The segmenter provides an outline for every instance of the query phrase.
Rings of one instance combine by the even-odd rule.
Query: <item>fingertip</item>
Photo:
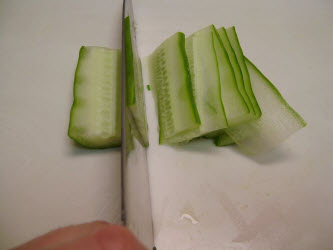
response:
[[[95,239],[101,247],[101,249],[106,250],[144,250],[146,249],[135,237],[129,229],[121,225],[109,225],[102,228],[94,234]]]

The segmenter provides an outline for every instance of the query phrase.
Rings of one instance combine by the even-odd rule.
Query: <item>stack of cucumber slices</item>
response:
[[[235,27],[216,29],[213,24],[186,37],[183,33],[178,32],[167,39],[147,58],[151,85],[158,112],[160,144],[184,144],[193,139],[202,137],[212,139],[217,147],[235,143],[249,154],[261,153],[271,149],[295,132],[307,124],[298,113],[290,107],[276,88],[243,53]],[[119,146],[121,142],[120,128],[121,64],[121,51],[98,47],[81,47],[80,54],[74,81],[74,101],[72,106],[68,134],[73,140],[86,147],[93,148],[105,148]],[[131,120],[135,125],[133,133],[143,146],[148,146],[147,126],[140,59],[137,53],[133,53],[130,33],[126,42],[126,71],[128,84],[126,105],[129,111]],[[127,31],[130,32],[129,21],[127,20]]]
[[[212,138],[217,146],[223,146],[235,143],[248,153],[253,154],[264,152],[271,149],[290,135],[306,125],[306,123],[296,111],[291,108],[271,82],[259,71],[253,63],[244,56],[237,35],[235,27],[216,29],[213,24],[194,33],[186,38],[184,34],[179,32],[166,39],[148,58],[151,85],[158,111],[159,127],[159,144],[183,144],[195,138],[201,137]]]

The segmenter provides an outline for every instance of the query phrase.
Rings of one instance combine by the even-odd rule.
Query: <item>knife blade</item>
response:
[[[152,249],[154,245],[153,224],[150,192],[149,173],[147,158],[146,146],[148,145],[146,119],[143,90],[141,63],[140,59],[138,55],[134,25],[134,20],[132,0],[123,0],[122,30],[122,60],[121,123],[121,134],[122,138],[121,157],[121,163],[122,221],[147,248]]]

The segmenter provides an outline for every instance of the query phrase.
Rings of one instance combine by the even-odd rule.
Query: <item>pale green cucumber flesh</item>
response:
[[[198,129],[200,124],[200,120],[196,106],[194,101],[187,57],[185,51],[185,37],[183,33],[178,32],[166,40],[149,56],[148,60],[151,83],[151,87],[157,104],[160,136],[159,135],[160,144],[173,144],[187,141],[193,138],[194,131]]]
[[[240,44],[238,38],[236,31],[234,26],[227,29],[226,30],[230,43],[236,55],[237,61],[241,69],[242,74],[244,83],[244,86],[247,94],[251,102],[253,109],[255,117],[255,119],[258,119],[261,115],[261,111],[256,99],[256,98],[253,92],[251,84],[251,80],[249,74],[246,63],[245,62],[243,52]]]
[[[121,142],[120,108],[121,86],[121,54],[119,50],[114,50],[98,47],[85,47],[81,47],[77,66],[75,74],[73,94],[74,98],[73,104],[71,109],[69,126],[68,131],[68,136],[78,143],[89,148],[105,148],[119,146]]]
[[[235,76],[228,55],[218,34],[214,26],[213,27],[213,42],[217,60],[218,66],[218,70],[220,75],[221,95],[223,105],[229,128],[230,127],[238,124],[249,120],[249,110],[237,87]]]
[[[245,58],[245,62],[247,66],[251,80],[253,90],[257,98],[258,104],[260,105],[262,114],[258,120],[248,122],[225,130],[227,133],[242,149],[250,154],[255,154],[265,152],[273,148],[298,130],[306,126],[306,122],[303,119],[285,100],[273,84],[259,71],[255,65]]]

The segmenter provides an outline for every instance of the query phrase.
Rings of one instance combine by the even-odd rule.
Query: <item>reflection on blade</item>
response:
[[[133,127],[130,124],[130,120],[128,118],[129,114],[128,109],[125,113],[126,117],[127,115],[125,122],[125,134],[126,144],[125,142],[126,150],[126,158],[128,155],[134,148],[133,136],[131,127]]]
[[[126,225],[146,247],[152,248],[154,244],[152,219],[150,193],[149,176],[147,162],[146,150],[135,137],[126,140],[131,143],[127,146],[128,151],[127,154],[127,163],[124,169],[124,188],[126,223]]]
[[[133,134],[139,141],[142,145],[146,147],[149,145],[148,138],[148,128],[146,120],[145,109],[144,90],[143,85],[142,74],[141,61],[138,55],[136,44],[135,32],[134,27],[134,23],[130,12],[129,15],[125,18],[124,22],[125,34],[125,44],[126,70],[126,84],[127,82],[126,91],[126,106],[128,107],[131,114],[131,119],[135,122],[135,126],[132,127]]]

